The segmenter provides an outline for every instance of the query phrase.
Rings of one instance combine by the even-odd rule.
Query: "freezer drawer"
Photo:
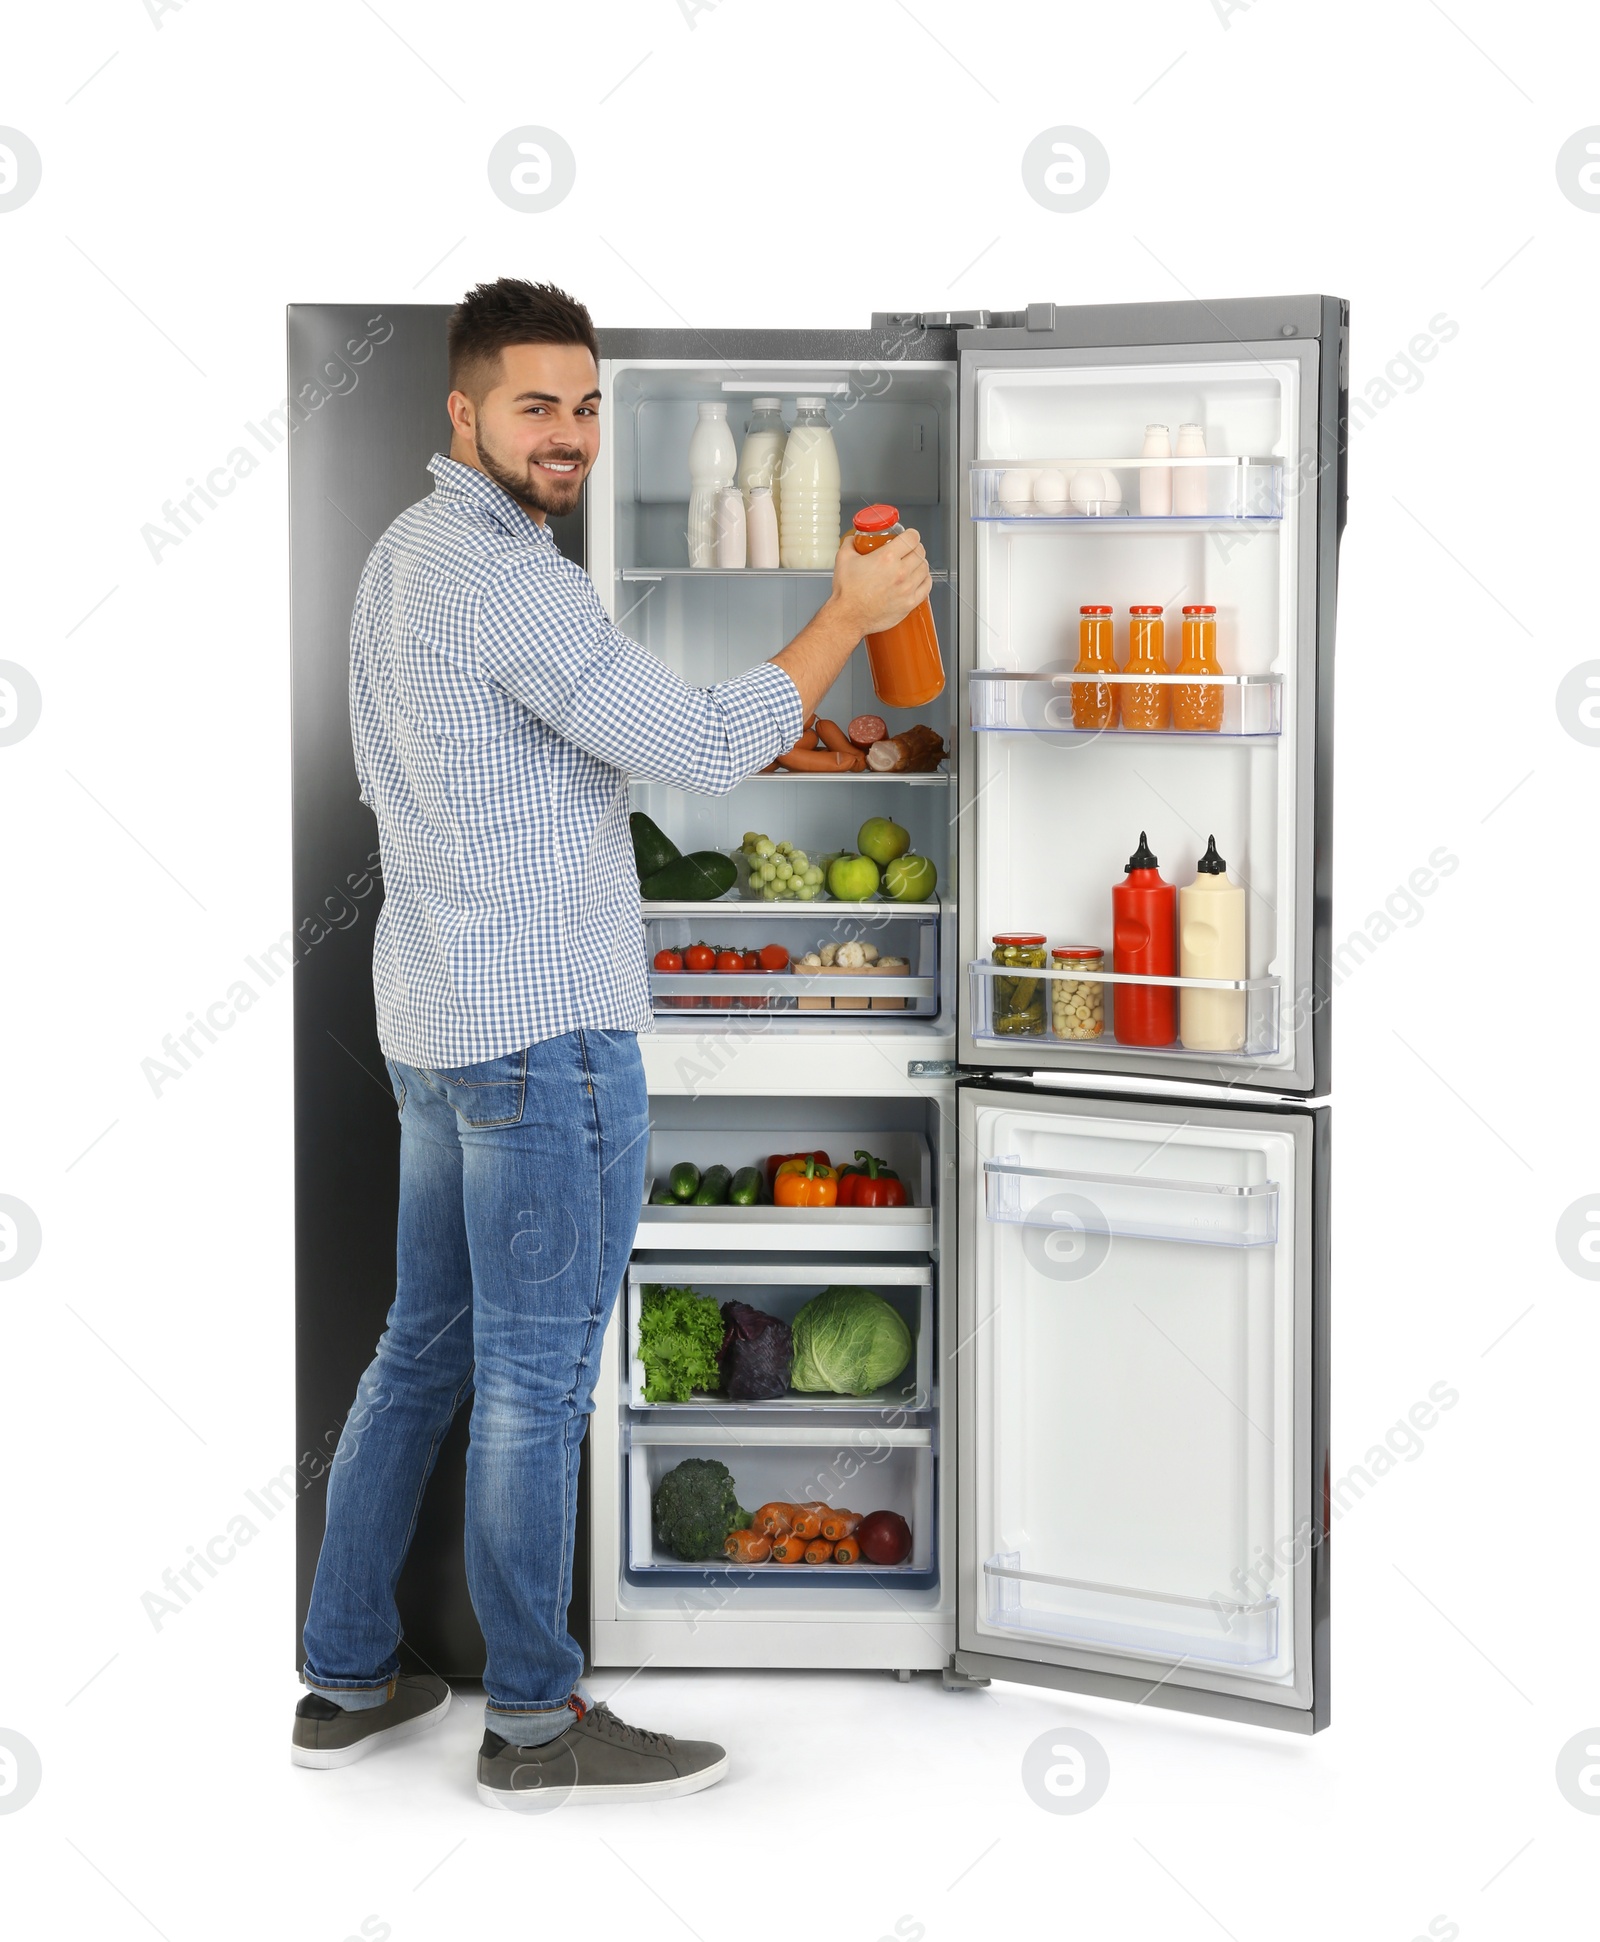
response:
[[[1320,1487],[1326,1440],[1326,1360],[1322,1350],[1326,1169],[1325,1110],[1215,1107],[966,1084],[958,1090],[963,1167],[958,1213],[958,1660],[974,1670],[1146,1697],[1309,1731],[1326,1720],[1326,1549]]]

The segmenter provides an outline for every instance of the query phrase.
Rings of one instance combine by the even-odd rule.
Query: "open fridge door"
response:
[[[1328,1721],[1327,1331],[1327,1109],[1259,1104],[1239,1109],[1084,1095],[1060,1097],[1001,1081],[960,1084],[959,1287],[955,1346],[959,1573],[954,1677],[1020,1680],[1310,1733]]]
[[[960,356],[961,611],[959,617],[960,1061],[963,1066],[1151,1076],[1310,1096],[1326,1092],[1333,620],[1338,536],[1343,517],[1344,305],[1327,297],[1056,310],[1052,329],[970,331]],[[1118,965],[1112,895],[1144,833],[1166,884],[1190,885],[1213,837],[1237,896],[1236,935],[1224,945]],[[1031,940],[1045,978],[1020,990],[993,939]],[[1054,945],[1103,949],[1104,961],[1047,958]],[[1091,676],[1083,674],[1086,630],[1098,628]],[[1082,1008],[1085,968],[1101,973]],[[1140,970],[1157,978],[1128,990],[1127,979]],[[1129,672],[1136,628],[1144,658]]]

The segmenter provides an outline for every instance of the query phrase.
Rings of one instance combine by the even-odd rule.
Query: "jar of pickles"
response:
[[[1070,1040],[1090,1039],[1103,1034],[1105,984],[1085,979],[1059,977],[1049,980],[1050,994],[1051,1033],[1055,1038]],[[1050,952],[1051,968],[1058,971],[1098,972],[1103,969],[1104,951],[1097,946],[1054,947]]]
[[[1045,985],[1050,981],[1024,975],[1028,970],[1044,970],[1046,963],[1046,939],[1044,934],[996,934],[992,940],[991,963],[1004,969],[990,979],[992,1032],[999,1036],[1043,1036],[1045,1029]]]

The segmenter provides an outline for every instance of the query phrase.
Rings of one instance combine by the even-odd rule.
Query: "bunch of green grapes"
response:
[[[824,870],[811,862],[806,853],[786,841],[775,842],[764,834],[746,831],[740,852],[748,867],[750,887],[766,901],[815,900],[822,892]]]

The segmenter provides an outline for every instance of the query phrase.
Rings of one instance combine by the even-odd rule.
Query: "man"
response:
[[[396,1292],[375,1357],[362,1378],[331,1469],[325,1534],[304,1634],[307,1695],[297,1707],[291,1755],[302,1766],[336,1767],[433,1724],[450,1704],[443,1679],[399,1673],[396,1587],[437,1450],[460,1404],[472,1393],[464,1539],[468,1582],[487,1650],[479,1796],[489,1805],[678,1795],[712,1785],[727,1768],[722,1748],[627,1727],[578,1688],[583,1654],[567,1633],[579,1452],[605,1330],[629,1257],[643,1190],[648,1106],[636,1038],[651,1016],[628,815],[629,777],[721,794],[792,746],[864,634],[892,626],[925,596],[931,577],[915,531],[865,556],[842,544],[828,600],[784,651],[729,683],[691,689],[612,624],[586,574],[560,554],[545,519],[575,509],[600,444],[597,345],[588,310],[554,287],[505,279],[474,289],[452,315],[449,336],[451,454],[431,459],[435,491],[397,519],[375,546],[358,588],[351,635],[350,714],[361,796],[378,818],[386,897],[373,944],[377,1027],[402,1122]]]

